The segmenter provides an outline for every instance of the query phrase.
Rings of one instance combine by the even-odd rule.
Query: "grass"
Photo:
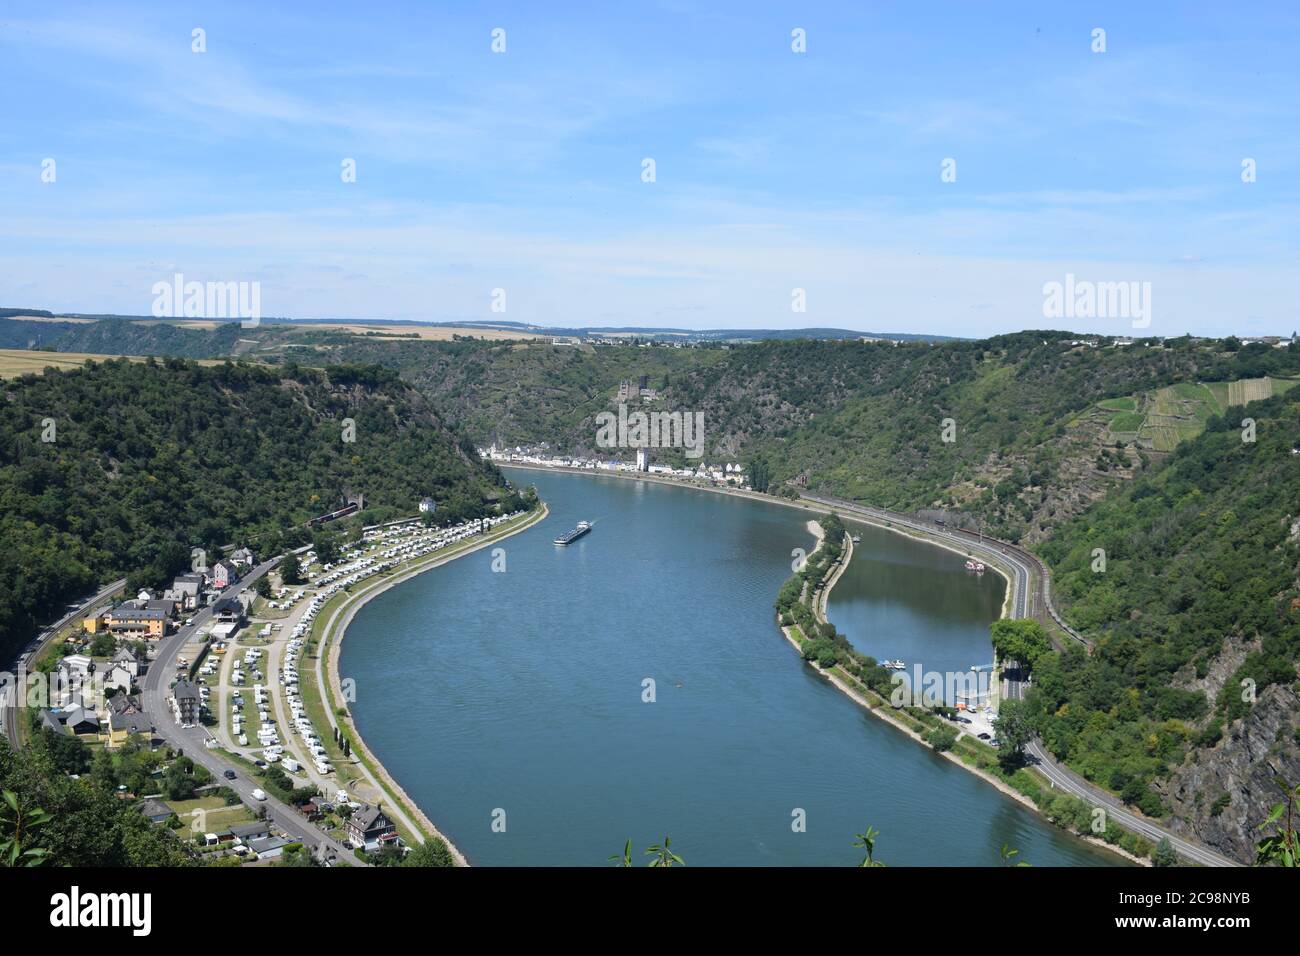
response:
[[[1131,397],[1124,397],[1104,400],[1097,403],[1103,409],[1122,412],[1133,412],[1137,411],[1137,403],[1135,398]]]
[[[1137,412],[1122,412],[1112,417],[1109,424],[1110,431],[1115,434],[1128,433],[1136,434],[1140,429],[1144,421],[1144,416]]]
[[[242,802],[227,806],[221,797],[210,796],[182,801],[165,801],[181,820],[186,830],[195,833],[200,831],[191,829],[194,810],[203,810],[202,819],[203,832],[216,832],[217,830],[253,821],[256,817]]]

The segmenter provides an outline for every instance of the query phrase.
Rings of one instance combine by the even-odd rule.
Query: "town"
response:
[[[649,452],[645,447],[637,448],[635,459],[631,461],[570,456],[553,453],[544,447],[518,446],[511,448],[499,448],[495,445],[478,449],[479,456],[492,462],[525,466],[572,469],[593,472],[606,472],[630,475],[645,475],[719,487],[748,488],[750,482],[743,465],[734,462],[719,464],[701,463],[694,467],[677,467],[649,461]]]

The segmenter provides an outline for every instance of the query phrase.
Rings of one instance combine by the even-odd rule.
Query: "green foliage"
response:
[[[0,651],[12,651],[27,639],[61,604],[118,575],[131,575],[132,584],[158,585],[189,564],[190,549],[198,545],[214,553],[228,542],[270,539],[342,504],[345,490],[360,491],[371,504],[411,511],[423,493],[478,503],[500,491],[501,475],[466,455],[459,440],[421,398],[388,371],[336,367],[326,374],[292,366],[276,370],[231,364],[209,367],[171,359],[141,363],[113,361],[6,382],[7,399],[0,407],[0,579]],[[357,442],[340,441],[342,418],[355,420]],[[56,442],[41,441],[46,418],[56,422]]]
[[[857,834],[853,846],[864,851],[864,858],[859,865],[860,868],[881,868],[887,865],[874,859],[875,840],[879,835],[879,831],[870,825],[864,832]]]
[[[1040,549],[1052,569],[1058,602],[1074,626],[1097,640],[1091,656],[1076,648],[1040,659],[1030,697],[1044,742],[1056,755],[1085,776],[1155,816],[1166,812],[1150,784],[1181,764],[1191,750],[1213,746],[1273,683],[1294,684],[1300,649],[1300,619],[1293,607],[1300,547],[1289,535],[1300,483],[1291,448],[1300,429],[1300,406],[1283,395],[1249,406],[1257,423],[1257,441],[1243,442],[1239,425],[1244,413],[1240,408],[1208,420],[1204,434],[1180,445],[1167,464],[1063,527]],[[1202,678],[1229,642],[1258,642],[1213,702],[1189,682],[1189,671]],[[1104,574],[1092,571],[1093,549],[1104,548],[1107,560]],[[1210,809],[1216,815],[1226,807],[1225,794]],[[1245,680],[1254,681],[1255,697],[1242,692]]]
[[[175,866],[192,864],[191,853],[165,828],[152,826],[130,803],[84,781],[73,780],[58,772],[45,745],[38,739],[19,753],[11,750],[6,742],[0,741],[0,790],[11,791],[22,808],[42,810],[49,818],[24,841],[23,848],[44,850],[43,860],[47,865],[80,867]],[[7,838],[13,832],[0,823],[0,830]]]
[[[1160,839],[1151,855],[1152,864],[1157,867],[1173,867],[1179,865],[1179,858],[1169,838],[1165,836]]]
[[[165,772],[160,786],[165,797],[170,800],[187,800],[193,798],[196,787],[204,786],[211,781],[211,774],[203,767],[194,763],[189,757],[179,757],[172,762]]]
[[[299,558],[295,553],[288,553],[282,561],[279,566],[282,583],[286,585],[297,585],[303,583]]]
[[[1001,701],[994,724],[1000,747],[998,754],[999,762],[1004,770],[1012,771],[1024,763],[1024,751],[1034,736],[1034,721],[1032,712],[1023,701],[1008,699]]]
[[[653,844],[645,850],[645,855],[652,857],[648,865],[652,867],[665,868],[677,865],[685,865],[684,860],[671,849],[669,836],[665,836],[662,844]]]
[[[1300,832],[1296,827],[1295,818],[1297,803],[1300,799],[1300,785],[1293,787],[1280,777],[1274,780],[1285,794],[1285,800],[1273,806],[1268,817],[1257,829],[1265,830],[1274,826],[1275,832],[1259,841],[1256,846],[1256,865],[1276,865],[1289,868],[1300,866]]]
[[[404,858],[402,865],[409,867],[451,867],[455,865],[455,860],[445,841],[437,837],[433,837],[413,848]]]
[[[957,738],[957,733],[952,727],[938,726],[925,735],[925,740],[935,751],[944,752],[949,750],[955,745]]]
[[[1045,629],[1037,621],[1030,618],[1012,619],[1004,618],[993,622],[990,629],[992,643],[998,658],[1004,661],[1013,660],[1019,663],[1022,671],[1031,671],[1038,660],[1052,651],[1050,639]]]

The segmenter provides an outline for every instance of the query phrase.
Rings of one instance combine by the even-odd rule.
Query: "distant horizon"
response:
[[[263,313],[312,319],[383,314],[395,321],[462,322],[503,318],[541,326],[896,329],[898,334],[980,337],[1062,323],[1084,334],[1259,336],[1300,325],[1295,277],[1300,241],[1300,106],[1284,90],[1300,88],[1300,14],[1280,5],[1240,12],[1211,2],[1091,5],[1087,10],[1012,2],[985,10],[951,0],[919,10],[832,2],[813,9],[763,9],[731,0],[697,9],[673,0],[628,7],[439,9],[406,0],[365,8],[281,9],[239,0],[221,6],[12,1],[0,39],[0,80],[12,92],[0,160],[0,289],[17,301],[59,302],[75,313],[149,314],[153,285],[178,273],[205,283],[257,283]],[[1051,286],[1125,286],[1125,302],[1055,306]]]
[[[538,324],[506,319],[472,319],[452,320],[325,316],[315,317],[263,316],[260,321],[266,325],[352,324],[357,325],[498,329],[562,336],[568,333],[642,335],[712,335],[720,338],[727,335],[756,338],[766,333],[785,336],[801,332],[810,333],[809,337],[834,338],[864,337],[891,340],[977,341],[1008,335],[1037,333],[1140,340],[1145,338],[1172,339],[1190,335],[1195,338],[1256,340],[1268,338],[1290,339],[1296,332],[1266,332],[1249,335],[1230,333],[1223,335],[1187,332],[1151,334],[1147,330],[1083,331],[1075,328],[1042,326],[991,332],[985,335],[965,336],[919,331],[904,332],[888,329],[857,329],[835,326],[796,326],[792,327],[742,326],[727,328],[712,326],[609,326]],[[0,312],[21,313],[0,317],[0,321],[19,318],[25,314],[50,313],[40,318],[110,321],[166,322],[179,324],[211,321],[233,324],[239,319],[213,320],[179,317],[160,318],[141,314],[60,311],[39,307],[19,307],[0,304]]]

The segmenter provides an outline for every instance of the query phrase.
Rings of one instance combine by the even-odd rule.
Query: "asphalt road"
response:
[[[903,515],[833,498],[804,494],[803,498],[836,509],[844,514],[862,516],[921,531],[974,553],[997,558],[1013,571],[1012,618],[1031,617],[1031,597],[1036,598],[1070,636],[1086,646],[1089,642],[1062,622],[1051,603],[1048,570],[1037,557],[1016,546],[986,538],[981,540]],[[1238,862],[1196,843],[1189,841],[1126,809],[1119,799],[1057,763],[1037,739],[1026,748],[1031,760],[1056,789],[1104,807],[1110,819],[1125,829],[1157,842],[1166,836],[1180,856],[1204,866],[1241,866]],[[1009,697],[1023,699],[1027,686],[1022,682],[1008,679]],[[1036,579],[1038,587],[1030,589]]]

